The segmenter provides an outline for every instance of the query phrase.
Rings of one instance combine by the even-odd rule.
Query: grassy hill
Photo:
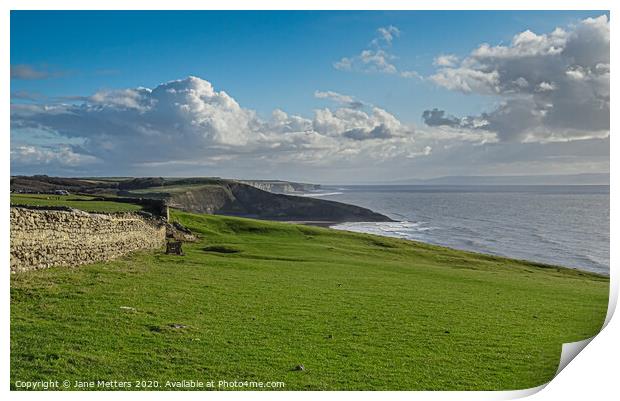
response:
[[[365,208],[333,201],[308,197],[293,196],[279,193],[271,193],[239,181],[210,177],[167,178],[157,177],[123,178],[74,178],[52,177],[44,175],[11,177],[11,190],[16,193],[47,193],[57,190],[64,190],[71,193],[90,194],[166,200],[172,207],[189,212],[225,215],[273,220],[316,221],[327,223],[358,221],[391,221],[388,217]],[[301,188],[312,184],[288,183],[292,187]],[[257,182],[263,185],[270,182]]]
[[[72,268],[54,268],[11,276],[11,382],[18,380],[158,380],[161,390],[167,380],[230,380],[284,381],[287,389],[375,389],[398,390],[520,389],[539,385],[553,378],[560,357],[561,343],[584,339],[598,333],[606,314],[609,278],[572,270],[471,253],[402,240],[303,226],[228,217],[173,212],[172,217],[202,236],[200,242],[184,245],[185,257],[143,252],[112,262]],[[301,363],[305,370],[294,370]]]
[[[114,202],[113,200],[97,200],[101,198],[84,195],[69,195],[31,194],[11,194],[10,199],[11,205],[40,206],[65,206],[89,212],[102,212],[106,213],[115,212],[129,212],[143,210],[140,205],[129,203]]]

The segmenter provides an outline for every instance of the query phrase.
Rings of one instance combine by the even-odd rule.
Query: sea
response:
[[[494,185],[472,186],[396,185],[378,185],[358,186],[326,186],[320,191],[309,195],[365,207],[388,216],[396,222],[345,223],[332,226],[337,229],[368,233],[419,241],[448,247],[557,265],[608,275],[610,263],[610,205],[609,186],[597,185],[562,186],[522,186],[518,185],[502,186]]]

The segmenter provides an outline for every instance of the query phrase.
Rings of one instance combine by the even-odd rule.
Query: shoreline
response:
[[[297,221],[293,220],[270,220],[273,221],[280,222],[288,224],[295,224],[313,226],[325,228],[331,228],[334,226],[345,223],[349,223],[351,222],[331,221],[323,221],[301,220]]]
[[[610,277],[610,265],[606,272],[594,271],[579,267],[572,267],[564,265],[556,264],[552,262],[545,262],[497,253],[486,252],[478,250],[456,247],[439,243],[435,243],[418,239],[413,239],[401,236],[389,235],[372,232],[362,231],[358,231],[340,228],[334,226],[351,223],[369,223],[376,224],[377,222],[325,222],[318,222],[306,221],[302,222],[288,221],[285,223],[311,225],[335,230],[361,234],[374,235],[382,237],[421,243],[433,246],[437,246],[450,249],[457,251],[466,252],[494,257],[498,257],[511,259],[530,264],[543,268],[556,268],[567,269],[597,276],[608,278]],[[398,223],[407,223],[407,221],[394,221]]]

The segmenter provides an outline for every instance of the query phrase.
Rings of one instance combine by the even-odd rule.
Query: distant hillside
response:
[[[317,184],[302,183],[276,180],[239,180],[238,182],[249,185],[262,190],[277,193],[287,193],[291,194],[315,191],[321,189],[321,185]]]
[[[608,173],[598,173],[594,174],[551,175],[486,176],[450,176],[427,179],[413,179],[384,182],[384,184],[421,185],[609,185],[610,177]]]
[[[81,178],[50,177],[46,175],[35,175],[33,176],[13,176],[10,180],[10,186],[11,192],[20,193],[41,193],[50,192],[56,190],[65,190],[74,193],[78,192],[83,193],[112,192],[118,189],[118,182],[106,180],[101,180]]]
[[[365,208],[327,200],[272,193],[238,181],[215,178],[163,178],[159,177],[106,179],[91,178],[87,179],[51,177],[45,176],[20,176],[11,178],[11,191],[19,193],[47,192],[57,190],[66,190],[72,193],[107,194],[139,198],[166,199],[171,207],[190,212],[239,216],[276,220],[327,222],[385,221],[391,221],[388,217]],[[290,188],[302,188],[298,185],[313,185],[292,183]],[[277,181],[278,185],[284,182]]]
[[[308,197],[301,197],[267,192],[239,182],[229,182],[218,185],[213,185],[189,189],[185,191],[171,192],[170,197],[170,205],[179,209],[188,211],[206,213],[230,215],[279,220],[286,220],[337,221],[391,221],[387,217],[367,209],[352,205]]]

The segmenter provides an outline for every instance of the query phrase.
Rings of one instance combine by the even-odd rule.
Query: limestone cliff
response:
[[[182,192],[172,192],[169,196],[169,206],[192,212],[231,215],[265,219],[284,220],[300,220],[340,222],[349,221],[391,221],[388,217],[364,208],[343,203],[313,198],[271,193],[239,182],[230,182],[216,185],[192,188]]]
[[[320,189],[320,185],[270,180],[256,180],[240,181],[211,177],[166,178],[158,177],[126,178],[92,178],[86,179],[40,176],[19,176],[11,178],[11,192],[41,192],[46,193],[51,190],[66,190],[72,193],[106,194],[138,199],[143,198],[165,200],[173,207],[192,212],[241,216],[265,219],[299,221],[304,220],[322,222],[380,221],[391,221],[388,217],[361,207],[310,197],[293,196],[286,193],[301,193]]]
[[[274,180],[239,180],[238,182],[249,185],[262,190],[275,193],[291,194],[307,192],[319,190],[321,186],[317,184],[313,184],[293,182]]]

